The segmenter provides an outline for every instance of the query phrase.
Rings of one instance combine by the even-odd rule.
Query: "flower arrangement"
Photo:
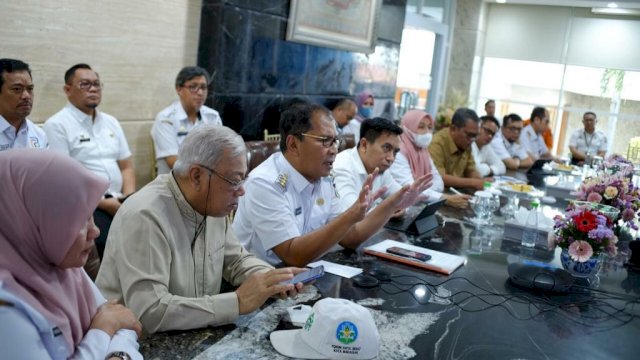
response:
[[[604,160],[597,169],[599,172],[603,172],[614,175],[619,173],[623,176],[632,176],[634,168],[633,163],[621,155],[617,154],[612,154],[605,158]]]
[[[611,256],[615,256],[617,252],[616,244],[619,240],[613,231],[613,222],[598,210],[592,209],[586,206],[582,206],[570,205],[564,217],[557,215],[554,219],[554,230],[551,240],[558,246],[567,250],[569,255],[574,261],[581,262],[586,262],[593,256],[597,256],[603,252]]]
[[[601,174],[597,176],[586,179],[581,185],[577,194],[577,200],[585,201],[612,206],[620,211],[617,218],[613,222],[615,234],[619,235],[622,227],[626,227],[634,230],[638,230],[638,214],[640,210],[640,189],[633,184],[622,172],[615,174]]]

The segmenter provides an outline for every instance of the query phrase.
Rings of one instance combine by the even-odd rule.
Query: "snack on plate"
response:
[[[510,186],[513,191],[524,192],[529,192],[533,191],[533,186],[525,184],[511,184]]]
[[[573,166],[564,164],[558,164],[554,167],[558,170],[565,171],[572,171],[574,170]]]

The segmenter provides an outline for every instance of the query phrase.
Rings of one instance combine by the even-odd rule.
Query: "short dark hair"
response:
[[[486,100],[484,107],[485,105],[485,109],[490,103],[494,103],[495,105],[495,100],[491,99],[490,98],[487,102]]]
[[[534,118],[539,117],[537,118],[543,119],[545,114],[547,110],[543,107],[539,106],[535,106],[533,110],[530,118],[531,122],[533,122]]]
[[[465,127],[468,120],[473,120],[476,124],[480,122],[480,120],[476,112],[468,108],[458,108],[455,112],[452,118],[451,122],[453,126],[460,128]]]
[[[356,105],[354,100],[348,97],[346,98],[339,99],[331,109],[332,110],[333,110],[337,108],[346,108],[350,103],[354,103],[352,104]]]
[[[482,123],[489,122],[494,122],[499,130],[500,126],[498,119],[493,116],[489,115],[486,115],[481,117],[480,118],[482,122]]]
[[[583,120],[585,116],[589,115],[593,115],[593,117],[597,119],[597,115],[593,112],[592,111],[588,111],[584,113],[583,116]]]
[[[366,138],[369,143],[376,142],[377,138],[385,132],[394,133],[392,134],[401,135],[403,132],[402,128],[390,120],[385,118],[379,117],[375,117],[373,118],[364,120],[361,125],[360,132],[360,138]],[[358,145],[359,148],[359,142]]]
[[[94,70],[87,64],[83,63],[79,63],[79,64],[74,65],[67,70],[64,75],[64,80],[65,84],[70,84],[72,79],[75,74],[76,70],[81,69]]]
[[[522,121],[522,119],[518,114],[512,113],[511,114],[505,115],[503,118],[503,127],[505,127],[509,125],[510,123],[515,122]]]
[[[286,141],[288,135],[293,135],[302,138],[301,134],[310,130],[312,126],[311,120],[314,113],[320,112],[330,118],[330,113],[328,109],[321,105],[311,103],[307,101],[301,101],[290,104],[283,112],[280,117],[279,131],[280,133],[280,149],[283,153],[287,150]]]
[[[28,64],[20,60],[7,58],[2,58],[0,61],[0,92],[4,82],[4,73],[11,73],[15,71],[27,71],[31,78],[31,71]]]
[[[204,76],[207,84],[211,83],[210,82],[210,76],[208,72],[203,68],[196,66],[189,66],[182,68],[176,77],[175,84],[176,87],[180,87],[184,85],[188,81],[196,77]]]

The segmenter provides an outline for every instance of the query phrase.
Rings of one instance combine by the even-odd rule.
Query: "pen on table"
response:
[[[457,195],[464,195],[461,192],[456,189],[452,187],[449,188],[450,190],[451,191]]]

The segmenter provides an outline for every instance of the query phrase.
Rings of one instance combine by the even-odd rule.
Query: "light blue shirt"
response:
[[[337,192],[330,178],[324,177],[312,184],[288,162],[282,153],[274,153],[250,173],[244,186],[246,193],[239,199],[239,203],[232,227],[234,232],[245,248],[258,257],[274,265],[282,262],[271,249],[279,244],[322,227],[341,213],[341,206]]]

